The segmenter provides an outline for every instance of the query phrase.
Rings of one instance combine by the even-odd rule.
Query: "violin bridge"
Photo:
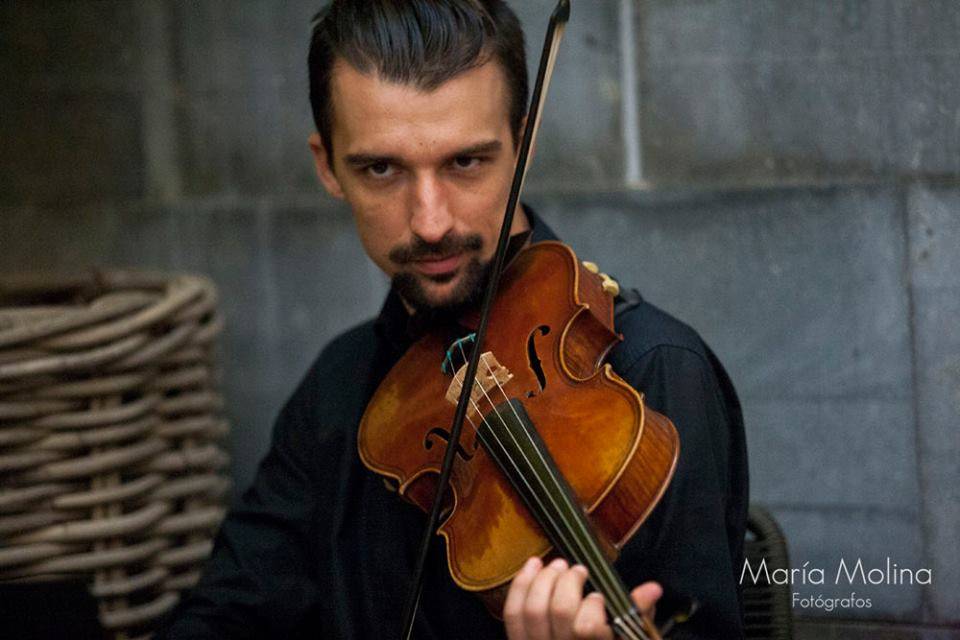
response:
[[[471,394],[471,402],[466,416],[471,419],[479,417],[479,408],[484,407],[493,408],[493,406],[506,398],[500,389],[513,378],[513,374],[494,357],[491,351],[481,353],[477,374]],[[465,364],[459,368],[449,386],[445,397],[447,401],[456,406],[458,402],[462,387],[462,381],[465,377],[468,364]],[[493,393],[496,393],[496,402],[493,401]]]

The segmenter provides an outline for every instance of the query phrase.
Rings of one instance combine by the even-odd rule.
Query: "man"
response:
[[[515,16],[501,0],[336,0],[320,15],[313,34],[310,56],[311,99],[318,131],[309,138],[319,178],[329,193],[350,203],[365,252],[392,279],[391,291],[378,318],[343,334],[325,348],[277,419],[272,445],[253,484],[227,516],[201,583],[171,617],[165,637],[391,637],[398,634],[424,516],[384,488],[382,480],[361,465],[356,449],[357,426],[367,401],[387,371],[426,327],[449,320],[476,303],[493,251],[511,180],[528,93],[522,34]],[[640,608],[651,610],[663,591],[661,614],[675,596],[696,597],[702,608],[684,628],[689,637],[736,638],[742,636],[736,576],[741,559],[746,505],[746,464],[742,422],[736,396],[719,362],[693,331],[635,296],[618,303],[617,328],[626,338],[609,357],[617,372],[646,395],[648,404],[677,423],[682,449],[674,481],[645,525],[623,549],[617,565]],[[441,542],[433,550],[414,634],[415,638],[612,638],[599,596],[583,596],[586,570],[557,561],[546,567],[533,558],[512,582],[500,623],[474,596],[455,587],[448,573]],[[528,208],[519,207],[512,230],[520,242],[554,237]]]

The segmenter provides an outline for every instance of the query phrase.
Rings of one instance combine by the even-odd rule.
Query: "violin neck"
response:
[[[478,432],[480,442],[517,491],[556,549],[571,562],[581,564],[588,569],[591,583],[604,597],[614,630],[619,637],[631,640],[659,640],[659,635],[649,620],[637,611],[622,580],[614,569],[600,542],[588,517],[555,463],[520,401],[514,398],[496,406],[483,420]]]

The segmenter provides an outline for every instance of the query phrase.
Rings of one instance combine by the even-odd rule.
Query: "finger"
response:
[[[573,636],[579,640],[612,640],[613,632],[607,624],[603,596],[595,591],[584,598],[573,622]]]
[[[637,587],[631,592],[631,596],[634,602],[640,611],[651,619],[655,618],[655,604],[663,594],[663,590],[660,584],[651,581],[644,583]]]
[[[577,565],[561,573],[554,588],[549,607],[550,622],[554,640],[567,640],[573,637],[572,625],[583,599],[583,587],[588,575],[586,568],[581,565]]]
[[[537,557],[530,557],[521,570],[513,579],[504,604],[503,616],[508,638],[512,640],[526,640],[526,635],[524,630],[523,611],[527,593],[534,578],[542,567],[542,561]]]
[[[558,558],[542,569],[533,580],[527,593],[523,611],[524,629],[527,636],[530,640],[550,640],[551,627],[549,619],[549,603],[557,580],[560,574],[567,569],[567,562]]]

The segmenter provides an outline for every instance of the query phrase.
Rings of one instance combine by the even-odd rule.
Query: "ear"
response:
[[[316,171],[319,179],[328,193],[335,198],[342,199],[345,197],[339,182],[329,162],[327,154],[319,134],[315,132],[308,137],[308,143],[314,158]]]

